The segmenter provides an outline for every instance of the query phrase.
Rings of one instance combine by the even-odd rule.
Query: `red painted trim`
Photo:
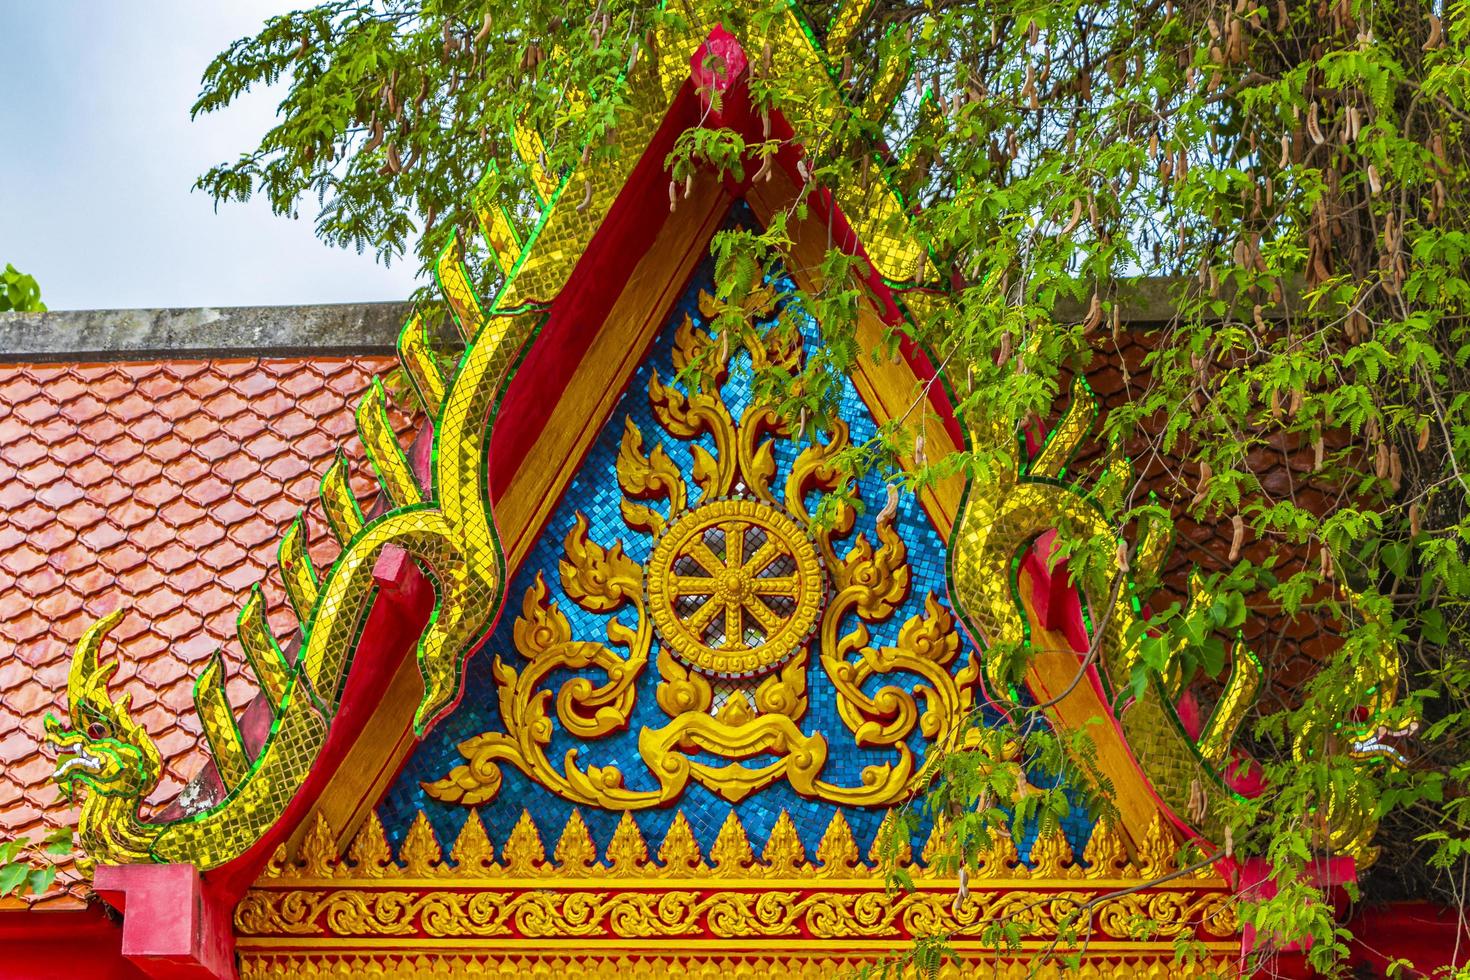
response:
[[[121,923],[99,903],[80,909],[55,910],[39,909],[0,911],[0,975],[9,980],[55,980],[62,978],[89,980],[139,980],[147,975],[122,957],[120,949]]]
[[[228,980],[235,976],[233,932],[231,922],[233,904],[225,905],[205,891],[199,869],[187,864],[136,864],[97,867],[94,884],[99,895],[110,905],[124,914],[121,936],[121,955],[148,976],[167,980]]]
[[[1405,978],[1424,978],[1445,976],[1470,964],[1470,928],[1457,909],[1428,903],[1395,903],[1390,905],[1360,908],[1345,924],[1352,934],[1344,967],[1347,975],[1359,977],[1386,977],[1389,964],[1397,960],[1407,961],[1413,967],[1403,967],[1396,975]],[[1283,951],[1270,955],[1253,975],[1258,978],[1288,978],[1305,980],[1324,976],[1308,966],[1305,952]]]
[[[1085,652],[1090,646],[1078,591],[1071,579],[1067,560],[1063,559],[1049,567],[1058,532],[1053,530],[1040,535],[1021,559],[1021,569],[1030,575],[1034,584],[1032,606],[1042,627],[1062,633],[1075,651]]]
[[[716,24],[707,37],[697,48],[690,59],[691,77],[698,91],[705,128],[718,129],[739,126],[730,117],[727,107],[734,105],[749,109],[749,97],[737,100],[721,99],[720,111],[716,112],[713,103],[713,92],[728,93],[744,82],[748,65],[746,55],[738,40],[720,24]]]
[[[379,587],[348,674],[339,710],[333,720],[326,742],[303,784],[275,826],[251,850],[227,865],[205,874],[206,890],[230,909],[257,877],[272,853],[307,816],[375,710],[404,657],[412,655],[434,605],[434,591],[431,584],[411,561],[404,562],[394,549],[385,549],[374,572]]]
[[[1340,887],[1343,883],[1356,880],[1356,867],[1354,859],[1347,857],[1320,858],[1308,866],[1304,878],[1308,884],[1322,888],[1328,902],[1332,902],[1339,916],[1345,904],[1345,895]],[[1271,879],[1271,864],[1262,857],[1252,857],[1237,865],[1236,894],[1245,900],[1266,900],[1278,894],[1278,883]],[[1315,975],[1305,966],[1304,948],[1296,944],[1283,945],[1270,958],[1270,963],[1255,975],[1262,976],[1307,977]],[[1261,940],[1252,925],[1242,927],[1240,963],[1243,970],[1248,956],[1260,948]]]
[[[691,80],[679,91],[663,121],[553,305],[547,322],[525,357],[505,395],[498,417],[516,422],[498,426],[492,436],[490,459],[491,499],[499,499],[552,416],[574,372],[600,330],[616,294],[603,284],[624,282],[650,247],[668,217],[664,191],[669,178],[663,162],[680,133],[703,118],[699,87]],[[752,107],[746,79],[746,57],[734,37],[718,26],[690,59],[697,72],[707,51],[718,53],[734,70],[724,78],[706,80],[723,91],[719,123],[740,131],[749,141],[761,139],[761,119]],[[865,255],[861,242],[829,195],[823,190],[810,196],[815,220],[831,223],[834,243],[851,254]],[[937,382],[928,388],[931,407],[957,445],[964,445],[964,436],[944,386]],[[885,323],[898,324],[903,320],[890,288],[872,271],[865,281]],[[900,338],[899,351],[921,382],[936,379],[938,371],[925,351],[905,336]],[[776,159],[800,185],[799,153],[788,145]],[[792,130],[778,111],[771,113],[773,134],[789,138]],[[733,195],[742,195],[755,168],[747,166],[747,184],[730,188]]]
[[[1354,937],[1350,945],[1350,965],[1366,966],[1378,975],[1386,975],[1387,965],[1395,958],[1409,959],[1420,976],[1438,975],[1437,971],[1470,966],[1470,924],[1458,909],[1426,903],[1397,903],[1384,906],[1360,908],[1347,923]],[[1406,972],[1405,976],[1414,977],[1416,972]]]

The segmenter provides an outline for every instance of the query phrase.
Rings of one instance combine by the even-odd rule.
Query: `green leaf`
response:
[[[31,870],[28,864],[18,862],[0,866],[0,896],[8,895],[17,890],[26,879]]]
[[[31,894],[40,895],[47,891],[54,880],[56,875],[56,867],[48,865],[40,868],[32,869],[27,876],[27,885]]]
[[[70,854],[74,847],[74,829],[68,826],[54,828],[45,839],[45,853],[56,855]]]
[[[1167,668],[1171,653],[1169,638],[1165,635],[1144,635],[1140,642],[1140,653],[1143,663],[1153,670],[1162,672]]]
[[[1449,632],[1443,614],[1437,609],[1430,608],[1423,611],[1420,620],[1420,629],[1423,636],[1429,641],[1438,645],[1443,645],[1449,642]]]
[[[1206,676],[1213,677],[1217,676],[1223,671],[1226,661],[1226,646],[1218,636],[1210,635],[1201,648],[1201,666]]]

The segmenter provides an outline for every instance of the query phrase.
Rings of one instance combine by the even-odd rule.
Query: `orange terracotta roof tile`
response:
[[[393,365],[387,356],[191,360],[69,365],[0,364],[0,838],[43,837],[51,828],[75,823],[76,814],[49,781],[54,759],[41,743],[43,715],[65,712],[65,681],[72,646],[89,623],[122,604],[131,609],[104,655],[120,657],[114,689],[132,693],[134,717],[149,730],[164,757],[163,776],[147,807],[165,806],[207,761],[191,699],[193,680],[206,657],[224,646],[230,671],[228,690],[240,710],[256,690],[234,637],[235,619],[247,589],[265,579],[270,621],[284,640],[295,624],[274,568],[277,543],[286,523],[305,506],[311,530],[310,553],[323,566],[338,552],[316,502],[318,480],[340,445],[352,463],[354,488],[363,499],[376,490],[354,433],[352,408],[371,377]],[[50,908],[81,904],[85,888],[68,860],[50,894],[28,903]],[[400,413],[394,421],[404,434],[412,423]]]

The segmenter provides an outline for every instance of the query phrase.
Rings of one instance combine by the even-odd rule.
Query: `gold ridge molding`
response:
[[[1020,927],[1022,943],[1064,944],[1086,936],[1089,949],[1117,948],[1171,957],[1175,938],[1202,944],[1213,953],[1231,951],[1238,926],[1233,895],[1225,881],[1212,874],[1177,875],[1172,834],[1160,819],[1145,836],[1147,845],[1130,859],[1117,832],[1100,825],[1079,863],[1059,831],[1046,835],[1031,848],[1032,864],[1021,863],[1009,838],[1000,838],[971,871],[963,894],[958,880],[907,861],[914,888],[890,893],[873,855],[863,862],[839,812],[812,856],[783,812],[758,857],[733,811],[705,856],[681,811],[655,853],[625,811],[601,856],[584,820],[574,811],[551,855],[526,811],[498,849],[492,845],[477,812],[472,810],[447,857],[424,813],[417,814],[395,856],[376,814],[366,821],[344,856],[338,856],[334,833],[318,811],[297,854],[280,847],[256,885],[235,910],[235,927],[242,949],[290,945],[384,949],[406,941],[425,946],[549,950],[556,941],[577,940],[578,950],[700,948],[708,942],[711,955],[753,954],[762,947],[812,949],[833,941],[875,957],[903,951],[919,936],[941,935],[982,950],[996,921],[1008,918]],[[1147,937],[1136,932],[1143,919],[1154,923]],[[941,829],[924,852],[943,844]]]
[[[435,980],[447,976],[516,977],[541,976],[570,978],[663,978],[675,974],[693,980],[728,980],[731,976],[826,979],[854,974],[875,962],[876,956],[855,956],[844,951],[731,953],[716,956],[633,953],[594,955],[539,951],[496,954],[447,954],[436,951],[430,955],[403,953],[365,955],[352,952],[242,952],[240,963],[242,980],[289,976],[307,978],[376,976],[398,980]],[[1156,979],[1236,976],[1235,956],[1223,950],[1196,964],[1173,964],[1171,952],[1131,955],[1098,952],[1084,955],[1076,969],[1026,960],[986,957],[983,974],[994,980],[1050,980],[1064,976],[1084,980],[1108,978]],[[973,961],[958,964],[946,961],[934,975],[940,980],[975,977],[978,964]]]

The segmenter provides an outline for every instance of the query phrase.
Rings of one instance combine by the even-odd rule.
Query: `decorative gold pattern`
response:
[[[1228,754],[1246,714],[1255,703],[1259,692],[1263,673],[1260,661],[1243,643],[1237,642],[1232,653],[1230,675],[1215,707],[1203,728],[1198,740],[1199,751],[1204,760],[1217,771],[1223,770],[1228,760]]]
[[[736,421],[720,396],[734,353],[730,341],[718,342],[687,316],[675,332],[673,363],[677,372],[698,371],[704,384],[692,392],[651,375],[647,391],[654,418],[671,437],[689,441],[692,466],[688,481],[659,443],[650,452],[632,416],[627,417],[616,467],[628,526],[656,537],[647,569],[636,566],[620,541],[606,547],[589,538],[589,522],[580,513],[566,538],[559,573],[563,592],[586,611],[610,615],[630,605],[637,614],[636,627],[609,618],[608,638],[627,652],[575,637],[540,576],[526,591],[513,633],[521,668],[498,656],[493,665],[504,732],[488,731],[460,744],[466,763],[423,787],[436,799],[473,806],[496,797],[502,782],[500,764],[508,762],[542,785],[578,804],[625,810],[660,806],[678,798],[692,780],[733,802],[783,779],[800,794],[849,805],[889,805],[912,789],[919,765],[909,737],[917,731],[931,744],[947,739],[971,710],[979,669],[972,656],[963,660],[954,618],[935,596],[899,629],[896,646],[873,650],[864,624],[889,620],[910,594],[906,546],[887,517],[876,522],[875,537],[854,530],[856,512],[843,503],[830,526],[815,528],[804,503],[811,492],[835,490],[839,478],[831,460],[849,444],[845,425],[798,453],[782,488],[775,487],[774,440],[793,438],[774,408],[755,398]],[[639,754],[658,787],[631,791],[616,766],[578,768],[577,752],[549,754],[554,721],[577,739],[593,739],[630,724],[639,677],[652,659],[660,675],[654,698],[670,721],[639,733]],[[867,766],[854,787],[823,780],[830,733],[805,733],[800,724],[808,706],[806,673],[815,658],[835,688],[838,713],[857,745],[891,750],[893,760]],[[802,354],[798,343],[762,338],[754,322],[775,315],[768,287],[747,298],[744,328],[733,330],[758,367],[793,364]],[[867,694],[870,679],[893,674],[918,676],[913,688],[893,682]],[[574,673],[551,698],[541,690],[546,677],[563,670]],[[720,702],[708,675],[731,678]],[[699,750],[730,761],[720,766],[694,759]],[[815,626],[818,654],[813,659],[805,642]],[[701,312],[714,316],[714,300],[703,294]],[[841,625],[852,615],[862,622],[844,636]],[[603,684],[586,677],[588,670],[606,674]],[[667,501],[667,517],[647,502]],[[704,435],[713,442],[713,454],[696,440]]]
[[[625,812],[600,861],[581,813],[574,809],[549,862],[540,834],[525,809],[502,846],[499,863],[476,810],[472,809],[450,851],[450,862],[443,862],[441,846],[422,811],[416,814],[394,864],[383,826],[376,816],[366,821],[349,846],[346,858],[337,856],[336,836],[318,812],[295,855],[281,844],[262,876],[261,884],[392,879],[403,883],[420,878],[511,881],[576,877],[698,880],[736,876],[753,881],[862,877],[873,884],[887,867],[903,867],[922,879],[949,880],[930,865],[929,854],[956,850],[950,827],[936,825],[917,865],[908,856],[894,865],[860,857],[845,817],[837,811],[811,854],[789,815],[783,809],[758,856],[737,813],[729,813],[706,858],[681,810],[677,812],[654,857],[636,822]],[[1116,829],[1104,821],[1097,824],[1079,863],[1059,830],[1041,835],[1032,849],[1030,866],[1020,861],[1013,841],[1004,834],[994,835],[990,847],[974,857],[970,881],[1025,881],[1031,886],[1077,882],[1141,883],[1178,872],[1177,837],[1159,815],[1142,834],[1136,851],[1130,853]],[[1207,870],[1202,875],[1162,883],[1172,887],[1223,888],[1223,882]]]
[[[304,620],[309,616],[317,598],[319,583],[316,571],[306,550],[305,542],[307,534],[304,514],[298,514],[283,534],[278,547],[278,567],[288,598],[298,618]]]
[[[284,701],[291,681],[291,665],[271,632],[265,616],[265,599],[259,583],[252,587],[237,619],[237,636],[264,694],[274,713]]]
[[[506,760],[569,799],[625,810],[668,803],[693,778],[734,801],[782,777],[801,792],[845,803],[889,803],[910,785],[914,763],[905,739],[915,730],[941,741],[971,706],[976,664],[954,665],[959,647],[951,615],[934,600],[903,628],[897,648],[873,651],[859,634],[837,637],[835,624],[849,611],[868,621],[889,615],[908,587],[902,541],[880,523],[877,548],[863,535],[840,557],[826,538],[814,542],[819,559],[797,575],[798,608],[767,623],[759,646],[739,634],[744,660],[730,667],[728,644],[671,641],[691,620],[668,612],[691,588],[660,573],[657,593],[619,550],[569,536],[563,586],[587,608],[635,605],[641,626],[611,637],[628,655],[571,638],[539,583],[525,595],[516,646],[531,663],[521,672],[497,661],[497,679],[516,710],[505,712],[509,735],[487,734],[460,746],[469,762],[432,786],[441,798],[471,803],[496,794]],[[396,509],[368,524],[350,492],[344,465],[335,462],[323,478],[321,499],[344,552],[319,584],[298,522],[283,539],[280,568],[303,626],[299,658],[291,665],[249,601],[241,614],[240,635],[275,715],[270,737],[256,760],[245,759],[215,664],[200,678],[198,707],[231,795],[221,805],[175,825],[144,824],[137,808],[158,779],[157,750],[106,687],[115,665],[99,666],[98,647],[119,616],[96,623],[79,643],[69,684],[70,727],[49,719],[49,738],[76,754],[60,763],[56,777],[65,789],[90,788],[80,820],[83,847],[103,860],[185,860],[211,868],[245,851],[281,815],[323,744],[372,588],[371,568],[386,546],[404,548],[431,576],[439,594],[436,613],[418,648],[425,691],[414,721],[420,732],[458,689],[461,662],[498,606],[504,575],[484,485],[484,424],[531,318],[487,318],[456,250],[448,248],[436,266],[437,277],[470,348],[448,385],[429,356],[416,319],[399,342],[403,363],[422,403],[437,420],[431,500],[382,422],[382,388],[368,391],[359,414],[362,435]],[[748,50],[770,49],[775,73],[801,80],[814,97],[781,107],[801,140],[832,129],[843,113],[882,119],[907,70],[893,65],[863,108],[852,107],[833,80],[866,4],[840,4],[823,51],[792,6],[768,19],[697,2],[662,27],[657,43],[630,71],[616,129],[628,146],[645,146],[688,74],[688,58],[717,22],[736,32]],[[1024,627],[1008,589],[1009,564],[1034,535],[1066,518],[1097,528],[1080,495],[1041,479],[1057,476],[1080,436],[1072,414],[1024,475],[1018,467],[970,490],[951,554],[957,598],[996,650],[1024,644]],[[732,490],[730,474],[743,470],[763,528],[797,552],[802,544],[781,521],[802,522],[801,492],[822,485],[826,455],[840,448],[844,433],[797,465],[782,514],[761,478],[760,434],[781,434],[768,418],[741,422],[655,381],[665,420],[713,434],[721,455],[695,470],[702,502],[690,510],[682,480],[634,444],[619,471],[627,515],[643,515],[654,537],[666,531],[640,493],[668,496],[673,532]],[[606,215],[639,153],[592,157],[563,176],[532,167],[542,208],[529,235],[521,236],[507,207],[479,198],[475,207],[507,280],[491,309],[514,310],[554,299]],[[557,692],[558,716],[574,735],[591,738],[626,723],[655,629],[661,636],[657,702],[674,721],[644,738],[643,757],[661,781],[657,792],[631,793],[615,769],[556,772],[538,732],[550,719],[530,692],[557,668],[605,670],[605,685]],[[821,631],[821,663],[835,685],[842,718],[860,745],[892,747],[896,761],[864,772],[862,787],[846,789],[821,781],[826,741],[797,727],[806,705],[804,632],[808,615]],[[1146,773],[1177,813],[1200,767],[1169,706],[1174,678],[1156,679],[1121,719]],[[924,252],[894,191],[876,180],[833,189],[879,274],[895,282],[922,275]],[[1126,588],[1111,608],[1089,596],[1093,614],[1105,617],[1103,676],[1116,689],[1137,660],[1136,644],[1125,641],[1136,621]],[[1244,669],[1199,747],[1217,765],[1237,724],[1250,671]],[[1363,677],[1377,721],[1394,708],[1398,654],[1388,648]],[[506,845],[507,868],[549,868],[536,828],[526,822]],[[930,685],[922,713],[912,693],[890,686],[871,698],[861,688],[875,674],[903,670],[921,674]],[[731,698],[719,710],[704,672],[758,675],[750,698]],[[692,869],[703,864],[685,824],[676,822],[659,856]],[[678,750],[686,743],[741,759],[776,756],[763,768],[699,766]],[[830,827],[817,856],[823,866],[854,868],[849,835]],[[732,574],[719,595],[728,628],[733,607],[760,617],[744,578]],[[646,865],[646,847],[620,824],[619,872]],[[716,871],[751,863],[733,830],[712,860]],[[793,867],[796,859],[784,827],[766,846],[772,866]],[[414,869],[443,868],[443,858],[415,829]],[[1077,869],[1067,856],[1043,845],[1036,860],[1067,878]],[[584,839],[575,833],[556,853],[590,872]],[[801,601],[824,573],[834,588],[825,610]],[[516,145],[532,159],[541,156],[542,134],[521,131]],[[471,838],[453,852],[483,866],[488,847]],[[1360,820],[1343,841],[1363,853],[1373,825]],[[359,853],[363,863],[384,870],[383,853],[370,838]],[[1218,826],[1224,799],[1210,779],[1210,826]],[[995,657],[989,674],[997,696],[1005,690],[1006,666]],[[991,432],[973,448],[1005,447],[1010,434]],[[1162,559],[1152,535],[1140,560]],[[587,200],[563,193],[567,186],[588,187]],[[669,568],[683,556],[670,544]]]
[[[345,545],[355,537],[365,522],[364,515],[350,487],[347,461],[340,451],[324,473],[320,485],[319,498],[330,529],[340,544]]]
[[[430,349],[421,318],[415,313],[401,331],[397,347],[398,357],[406,375],[413,385],[418,399],[430,417],[437,416],[443,404],[445,393],[444,379]]]
[[[1029,949],[1056,941],[1063,950],[1083,936],[1112,955],[1147,953],[1172,957],[1172,941],[1183,936],[1203,942],[1215,955],[1229,949],[1237,927],[1230,888],[1219,877],[1177,876],[1151,884],[1114,834],[1095,835],[1086,866],[1075,862],[1060,833],[1041,838],[1033,848],[1034,869],[1016,863],[1009,839],[998,839],[957,898],[958,881],[912,866],[916,887],[906,892],[887,893],[879,869],[861,862],[845,819],[837,813],[810,858],[784,812],[757,859],[738,817],[732,812],[705,861],[679,813],[654,860],[636,824],[625,814],[605,853],[599,856],[580,814],[574,811],[549,862],[525,813],[505,844],[499,865],[472,810],[446,862],[421,812],[393,862],[380,823],[367,823],[344,859],[336,858],[331,831],[319,820],[293,860],[281,848],[261,880],[236,907],[235,928],[247,956],[283,940],[302,945],[320,937],[386,951],[398,936],[426,947],[505,943],[551,950],[558,941],[577,940],[579,952],[594,956],[613,949],[668,950],[667,944],[714,941],[720,954],[760,952],[760,943],[794,943],[813,954],[822,942],[841,941],[845,955],[876,956],[903,950],[918,936],[945,934],[962,949],[984,950],[986,926],[1005,919],[1018,925]],[[1148,848],[1161,856],[1147,874],[1159,878],[1172,872],[1172,836],[1160,821],[1150,831]],[[1155,924],[1148,935],[1140,935],[1138,923],[1145,915]]]
[[[723,940],[804,938],[901,941],[923,935],[944,935],[977,942],[995,921],[1014,921],[1028,939],[1055,937],[1088,926],[1072,918],[1097,893],[1077,890],[974,889],[958,903],[951,884],[887,896],[879,883],[869,887],[801,889],[766,886],[744,890],[718,888],[594,889],[542,886],[532,890],[439,888],[423,891],[353,888],[294,890],[257,889],[248,893],[237,908],[235,926],[241,938],[275,936],[357,938],[424,935],[436,939],[513,938],[530,941],[559,938],[667,940],[711,934]],[[1152,936],[1170,939],[1200,930],[1222,937],[1234,932],[1229,894],[1159,891],[1123,895],[1104,905],[1092,925],[1101,940],[1132,940],[1152,928]]]
[[[873,967],[883,954],[860,955],[847,951],[767,952],[720,950],[712,954],[670,953],[622,950],[597,953],[518,950],[513,952],[466,953],[458,951],[426,953],[294,952],[248,952],[241,956],[241,980],[264,980],[271,977],[314,978],[374,976],[392,980],[438,980],[446,976],[505,977],[545,976],[595,980],[652,980],[672,976],[703,980],[728,980],[731,976],[812,980],[861,975],[862,969]],[[931,976],[931,980],[969,980],[979,971],[990,980],[1184,980],[1238,976],[1235,957],[1213,950],[1198,962],[1174,962],[1171,948],[1140,955],[1089,951],[1075,968],[1061,959],[1064,950],[1047,963],[1039,963],[1032,949],[1003,957],[986,951],[974,952],[961,964],[945,960]],[[921,975],[911,968],[888,974],[907,978]]]
[[[193,692],[193,699],[217,769],[222,781],[228,785],[235,785],[244,779],[249,770],[250,760],[246,751],[224,687],[224,668],[220,653],[216,650],[196,680]]]
[[[1385,739],[1413,734],[1420,722],[1412,710],[1398,704],[1402,659],[1396,646],[1386,640],[1357,658],[1353,678],[1354,689],[1363,692],[1361,723],[1341,729],[1328,718],[1312,718],[1299,729],[1293,744],[1293,756],[1301,761],[1327,750],[1333,740],[1361,765],[1402,764],[1402,757]],[[1361,868],[1376,862],[1380,849],[1371,843],[1378,826],[1377,802],[1351,790],[1344,792],[1329,786],[1321,803],[1321,816],[1331,850],[1354,857]],[[1345,589],[1346,603],[1356,610],[1361,608],[1357,594]]]
[[[380,380],[375,379],[359,403],[356,415],[358,431],[365,450],[382,486],[392,502],[399,507],[415,505],[422,501],[422,491],[403,450],[398,442],[387,414],[387,397]]]

